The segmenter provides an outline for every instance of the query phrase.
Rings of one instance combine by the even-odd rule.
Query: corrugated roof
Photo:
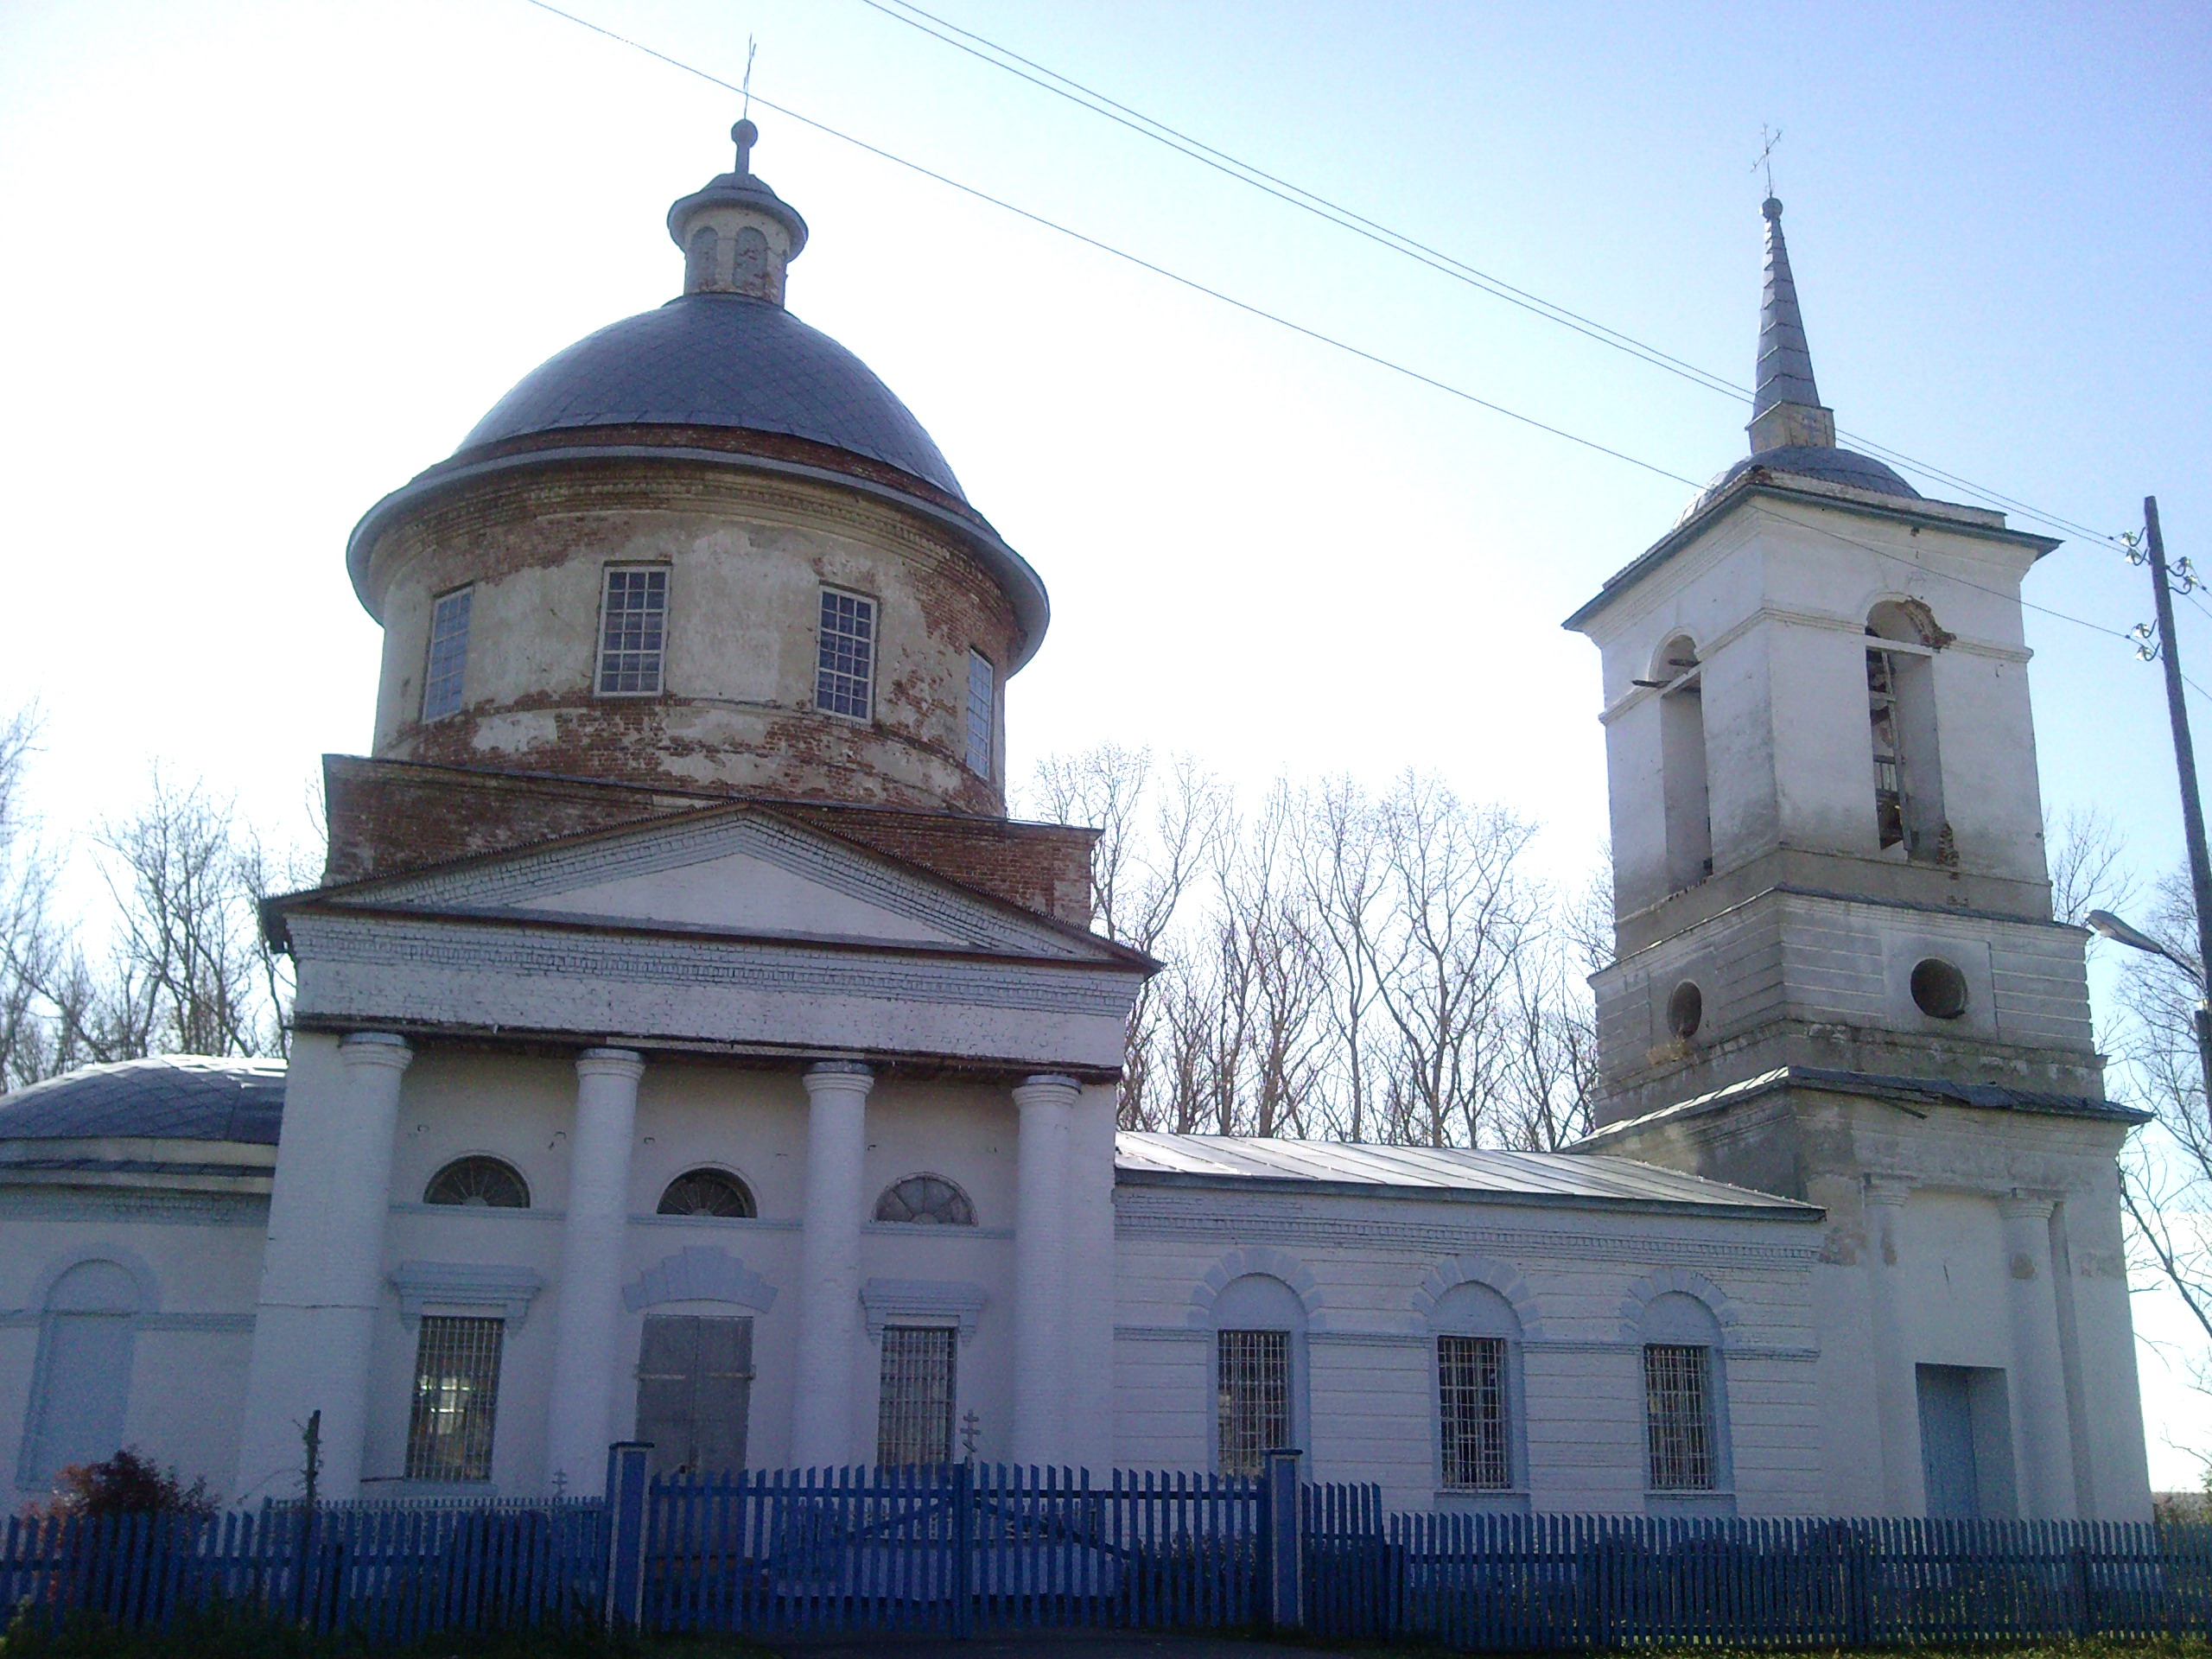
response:
[[[1263,1183],[1372,1188],[1547,1203],[1666,1205],[1758,1211],[1784,1218],[1816,1218],[1821,1211],[1788,1198],[1698,1178],[1624,1157],[1599,1154],[1420,1147],[1281,1139],[1124,1132],[1116,1135],[1117,1178],[1137,1184],[1154,1179],[1166,1184]]]
[[[163,1056],[83,1068],[0,1097],[0,1141],[139,1138],[240,1142],[273,1146],[278,1141],[287,1068],[283,1060]]]

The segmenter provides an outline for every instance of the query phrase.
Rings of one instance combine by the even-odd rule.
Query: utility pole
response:
[[[2212,995],[2212,855],[2208,855],[2205,824],[2178,654],[2169,569],[2165,557],[2156,498],[2146,496],[2144,505],[2148,560],[2152,574],[2157,625],[2178,779],[2197,932],[2201,996],[2194,1013],[2194,1026],[2209,1112],[2212,1110],[2212,1007],[2203,998]]]

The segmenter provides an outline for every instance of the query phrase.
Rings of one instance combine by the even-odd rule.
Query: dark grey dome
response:
[[[1922,499],[1920,493],[1885,463],[1853,451],[1827,446],[1780,446],[1741,459],[1720,474],[1687,507],[1681,518],[1685,521],[1723,493],[1749,470],[1763,469],[1808,477],[1827,482],[1909,499]]]
[[[86,1067],[0,1097],[0,1141],[140,1138],[240,1142],[275,1146],[278,1141],[287,1069],[283,1060],[166,1056]]]
[[[550,359],[512,389],[467,436],[462,450],[529,435],[575,428],[635,424],[721,427],[787,435],[820,443],[890,465],[965,501],[959,482],[925,429],[887,386],[852,353],[773,303],[732,294],[701,292],[602,328]]]

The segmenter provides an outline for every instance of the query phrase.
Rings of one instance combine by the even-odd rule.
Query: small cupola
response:
[[[670,235],[685,255],[684,295],[719,292],[784,305],[787,265],[804,249],[809,232],[803,218],[750,169],[750,153],[758,138],[758,128],[748,119],[741,119],[730,130],[736,147],[736,168],[671,206],[667,221]]]

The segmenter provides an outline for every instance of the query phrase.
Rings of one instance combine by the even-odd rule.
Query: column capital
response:
[[[2051,1195],[2017,1190],[2000,1195],[1997,1201],[2000,1216],[2008,1220],[2049,1220],[2056,1209],[2056,1198]]]
[[[641,1077],[645,1070],[645,1058],[636,1051],[614,1047],[594,1047],[582,1052],[575,1060],[575,1070],[580,1077],[610,1076],[635,1080]]]
[[[810,1099],[823,1096],[852,1096],[864,1098],[871,1092],[875,1077],[874,1070],[864,1062],[851,1060],[827,1060],[809,1065],[801,1079]]]
[[[404,1071],[410,1065],[415,1053],[405,1039],[395,1033],[378,1032],[355,1032],[342,1037],[339,1047],[341,1061],[348,1066],[373,1065]]]
[[[1868,1174],[1863,1178],[1862,1201],[1869,1205],[1900,1206],[1905,1204],[1915,1183],[1908,1177],[1881,1174]]]
[[[1037,1074],[1027,1077],[1010,1092],[1018,1106],[1046,1105],[1071,1105],[1080,1096],[1080,1085],[1075,1078],[1063,1074]]]

